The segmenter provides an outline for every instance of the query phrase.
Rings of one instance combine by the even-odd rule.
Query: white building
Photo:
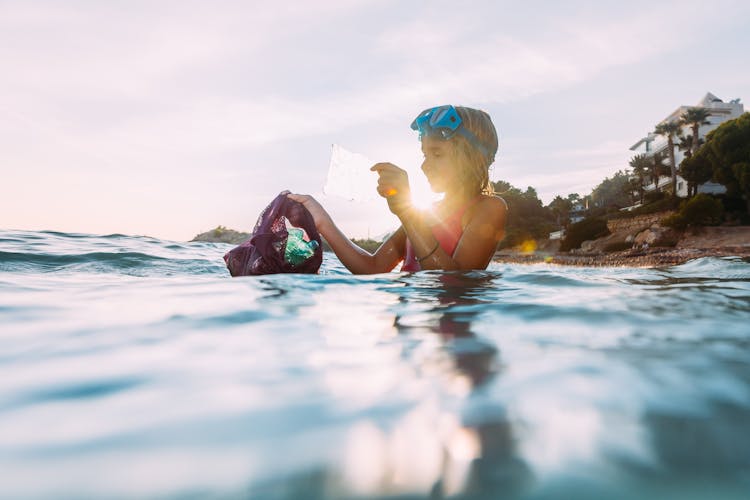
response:
[[[744,113],[744,107],[739,98],[726,103],[711,93],[707,93],[699,103],[693,106],[682,105],[664,119],[661,123],[680,121],[683,114],[690,108],[699,107],[708,109],[710,113],[708,120],[710,124],[699,126],[699,138],[704,139],[707,133],[715,129],[723,122],[737,118]],[[657,152],[663,152],[668,158],[668,143],[666,138],[650,132],[629,148],[636,154],[644,154],[651,157]],[[698,192],[713,194],[725,193],[725,186],[711,182],[698,186]],[[688,193],[687,188],[687,183],[681,176],[677,175],[677,196],[686,197]],[[657,184],[660,191],[671,186],[671,175],[660,177]],[[686,155],[675,145],[675,163],[678,167]],[[683,125],[682,135],[692,135],[692,129],[690,125]],[[652,183],[644,187],[646,191],[652,191],[657,187]]]
[[[585,217],[585,215],[587,208],[582,202],[573,204],[569,214],[569,220],[570,224],[575,223],[582,221]]]

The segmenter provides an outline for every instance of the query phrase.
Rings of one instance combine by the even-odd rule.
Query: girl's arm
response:
[[[386,272],[392,270],[403,258],[406,240],[404,230],[400,228],[390,236],[386,240],[372,255],[352,242],[335,224],[330,216],[314,198],[308,195],[288,194],[289,198],[303,204],[312,215],[317,229],[326,240],[345,267],[354,274],[370,274]]]
[[[447,254],[439,245],[432,232],[428,218],[428,214],[412,206],[408,178],[405,171],[390,163],[378,163],[370,169],[379,173],[378,190],[379,194],[386,198],[390,209],[401,221],[406,236],[411,242],[422,269],[465,270],[486,268],[495,252],[497,245],[504,235],[506,208],[504,200],[496,197],[485,196],[474,206],[469,214],[470,218],[453,255]]]

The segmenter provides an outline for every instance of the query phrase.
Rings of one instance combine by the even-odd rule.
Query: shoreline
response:
[[[612,239],[613,235],[589,242],[586,250],[576,249],[569,252],[559,252],[556,247],[543,249],[530,253],[525,253],[515,249],[507,249],[496,252],[493,261],[502,263],[533,264],[545,263],[568,266],[603,267],[665,267],[683,264],[694,259],[709,257],[736,257],[750,261],[750,226],[711,226],[690,229],[676,234],[676,243],[672,246],[649,246],[639,245],[635,248],[612,252],[604,252],[605,244]],[[621,241],[625,241],[628,234],[623,232],[616,235]]]
[[[676,248],[660,247],[645,249],[633,249],[603,254],[595,253],[568,253],[542,252],[526,253],[514,251],[501,251],[496,253],[492,260],[493,262],[517,264],[549,264],[565,266],[588,267],[663,267],[683,264],[691,260],[707,257],[737,257],[750,260],[750,246],[727,246],[708,248]]]
[[[665,267],[679,265],[695,259],[709,257],[736,257],[750,261],[750,226],[717,226],[696,228],[678,233],[676,244],[672,246],[637,247],[613,252],[604,252],[605,243],[611,240],[613,235],[589,242],[585,250],[577,249],[567,252],[557,251],[558,246],[546,242],[541,249],[531,252],[525,252],[518,249],[505,249],[497,251],[492,258],[492,262],[515,264],[550,264],[564,266],[589,267]],[[198,235],[190,241],[207,241],[240,244],[252,235],[219,226],[213,230]],[[620,239],[624,242],[627,235],[621,232]],[[361,245],[365,240],[352,240]],[[372,251],[380,244],[375,241]]]

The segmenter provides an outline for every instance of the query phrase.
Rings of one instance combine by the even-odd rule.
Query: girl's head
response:
[[[425,142],[439,146],[439,142],[443,142],[450,157],[450,163],[454,165],[455,180],[467,194],[492,193],[492,188],[489,179],[489,168],[493,161],[498,148],[498,140],[496,130],[489,115],[483,111],[466,107],[443,106],[423,111],[412,124],[412,129],[419,130],[421,139],[429,138]],[[432,185],[442,191],[447,190],[448,186]],[[430,173],[425,168],[425,172],[430,178]]]

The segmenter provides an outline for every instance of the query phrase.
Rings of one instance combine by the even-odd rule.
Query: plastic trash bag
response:
[[[288,191],[283,191],[261,212],[250,238],[224,255],[224,260],[232,276],[239,276],[284,273],[303,273],[312,274],[317,273],[322,261],[321,237],[317,231],[312,217],[308,210],[300,203],[287,198]]]
[[[333,144],[328,173],[323,191],[327,196],[336,196],[358,202],[371,201],[378,198],[376,187],[377,183],[377,175],[369,169],[376,163],[361,154],[350,152],[337,144]]]

